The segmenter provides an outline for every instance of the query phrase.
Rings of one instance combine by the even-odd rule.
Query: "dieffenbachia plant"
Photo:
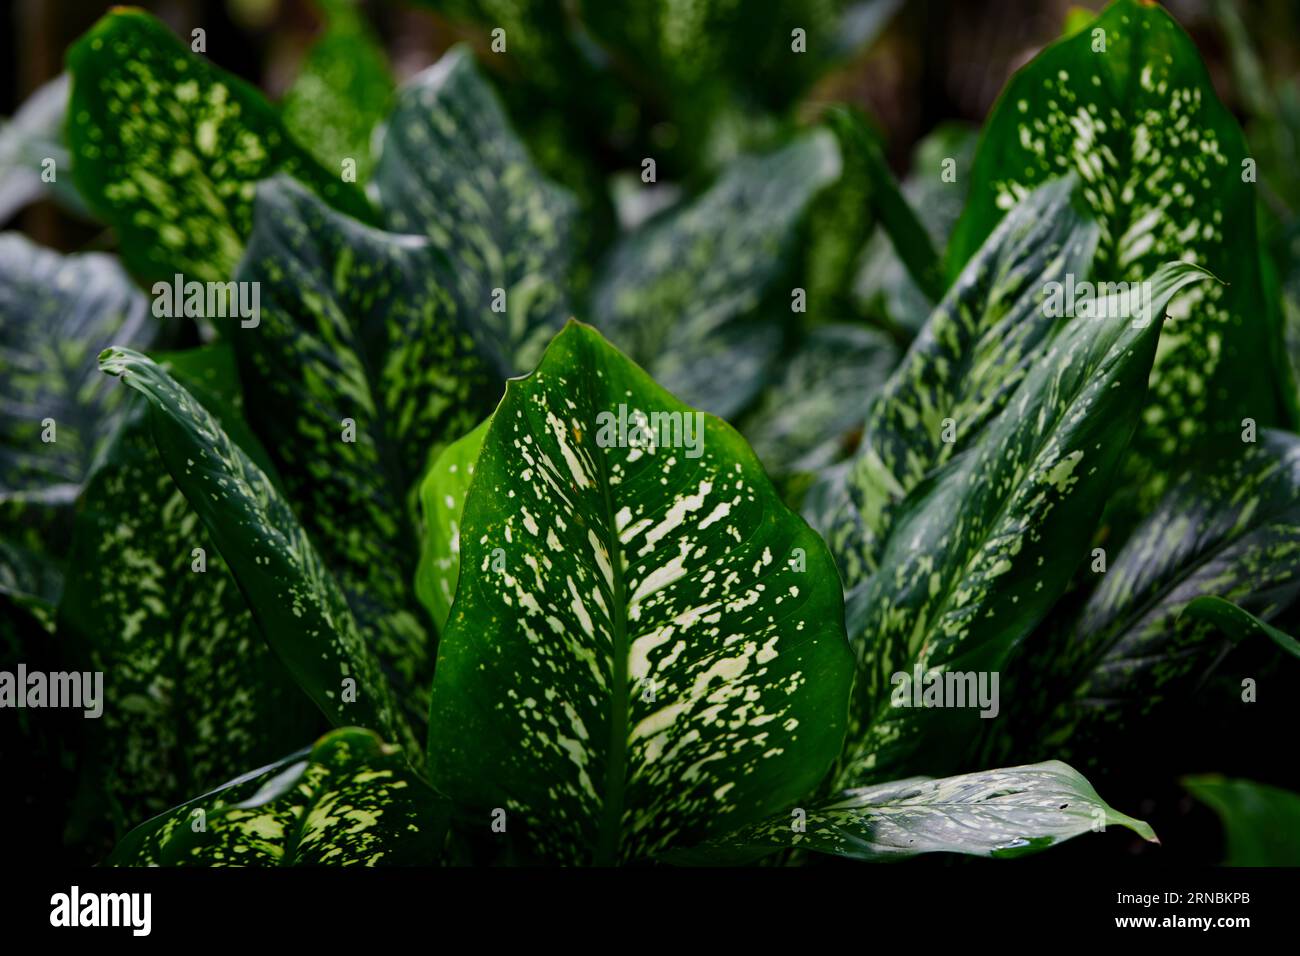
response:
[[[742,438],[723,422],[680,404],[591,329],[575,323],[556,336],[534,373],[510,383],[490,422],[461,441],[478,455],[446,450],[426,480],[454,490],[448,458],[474,461],[460,508],[430,514],[432,522],[458,517],[460,573],[441,642],[430,712],[426,784],[413,764],[400,784],[422,793],[430,833],[443,813],[452,816],[452,847],[429,838],[427,863],[446,852],[477,853],[474,833],[506,833],[514,859],[599,864],[731,854],[727,841],[750,839],[736,832],[810,804],[843,743],[854,668],[843,626],[843,599],[826,546],[779,498]],[[282,613],[263,630],[288,669],[339,724],[352,716],[401,738],[393,703],[370,700],[383,683],[339,593],[263,471],[162,367],[126,350],[107,350],[100,363],[147,396],[159,454],[224,553],[259,617]],[[176,863],[319,859],[286,842],[284,821],[312,814],[294,801],[355,804],[398,784],[386,782],[359,794],[349,782],[374,778],[372,766],[313,774],[315,757],[260,771],[256,793],[247,779],[163,815],[128,837],[117,861]],[[947,849],[976,853],[1042,845],[1111,820],[1143,828],[1110,810],[1066,767],[1007,770],[1020,783],[1013,801],[1002,787],[937,782],[930,786],[932,812],[944,815],[947,787],[956,788],[975,814],[999,819],[999,830],[917,843],[912,852]],[[336,863],[404,861],[408,837],[390,847],[389,819],[361,805],[348,836],[320,835]],[[356,672],[362,697],[348,702],[337,693],[338,677]],[[324,636],[325,666],[311,661],[312,635]],[[1059,809],[1063,785],[1076,795],[1073,814]],[[187,824],[195,809],[205,810],[201,830]],[[391,815],[411,813],[405,792]]]
[[[1087,746],[1137,697],[1164,701],[1218,657],[1219,636],[1294,653],[1296,436],[1271,428],[1270,378],[1240,379],[1270,333],[1250,321],[1256,276],[1224,253],[1223,233],[1249,225],[1240,187],[1227,181],[1240,139],[1205,84],[1189,45],[1164,14],[1121,0],[1096,22],[1109,45],[1092,59],[1086,30],[1048,50],[1014,81],[982,137],[966,209],[939,273],[943,231],[894,186],[865,119],[845,111],[689,184],[682,197],[591,256],[590,201],[547,178],[466,48],[394,88],[354,6],[331,0],[324,34],[278,109],[136,11],[112,12],[71,50],[67,135],[78,193],[117,236],[134,279],[230,282],[259,291],[256,314],[176,315],[154,323],[130,276],[104,256],[62,258],[8,238],[0,246],[2,486],[41,501],[62,486],[71,549],[43,558],[31,529],[0,550],[4,661],[30,647],[112,674],[105,719],[77,738],[78,811],[70,825],[124,865],[279,865],[732,863],[806,850],[871,861],[940,851],[1009,858],[1114,824],[1153,840],[1151,827],[1109,807],[1076,769],[1099,756]],[[853,251],[878,222],[929,316],[908,346],[905,322],[867,329],[850,309]],[[975,707],[902,706],[896,679],[1005,674],[1004,694]],[[460,2],[455,13],[499,12],[529,26],[505,72],[567,50],[547,5]],[[1210,388],[1245,418],[1240,448],[1213,442],[1185,477],[1173,464]],[[582,7],[599,39],[652,63],[665,56],[663,23]],[[1102,292],[1080,312],[1051,307],[1049,289],[1120,278],[1142,282],[1146,297]],[[1117,507],[1116,480],[1150,470],[1153,490]],[[77,441],[37,447],[43,408]],[[1105,578],[1089,579],[1098,540],[1118,528]],[[1151,117],[1159,104],[1196,132],[1173,138]],[[552,93],[571,88],[562,67],[536,76]],[[1087,78],[1051,104],[1061,71]],[[1031,715],[1028,735],[1006,732],[1008,714]],[[727,65],[735,50],[701,49]]]

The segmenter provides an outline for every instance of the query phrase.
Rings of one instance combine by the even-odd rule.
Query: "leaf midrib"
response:
[[[597,845],[593,861],[596,866],[613,866],[617,863],[624,807],[628,750],[629,690],[627,684],[629,660],[627,629],[627,593],[622,556],[618,540],[608,472],[604,456],[598,449],[591,457],[599,464],[603,509],[602,522],[613,584],[611,623],[612,627],[613,667],[610,701],[610,724],[606,768],[605,795]]]

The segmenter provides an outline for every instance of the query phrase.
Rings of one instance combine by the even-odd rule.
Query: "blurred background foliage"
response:
[[[322,157],[338,156],[350,139],[368,134],[367,117],[386,114],[394,88],[464,41],[476,51],[540,167],[577,195],[586,224],[576,280],[580,288],[620,232],[651,219],[683,196],[699,195],[742,153],[773,149],[841,103],[853,110],[829,116],[848,172],[811,207],[798,269],[815,302],[835,304],[813,322],[867,319],[875,329],[817,331],[752,413],[758,422],[794,408],[801,422],[822,412],[799,406],[806,380],[843,377],[845,395],[867,386],[856,372],[875,361],[886,375],[892,346],[905,346],[930,313],[936,290],[919,289],[868,209],[873,163],[887,162],[935,248],[942,249],[965,200],[963,177],[951,188],[940,187],[939,165],[949,157],[968,170],[978,130],[1010,76],[1049,43],[1104,6],[1101,0],[723,0],[421,0],[147,0],[141,4],[183,38],[202,26],[209,59],[261,88],[280,105],[291,128],[320,131],[304,144]],[[1202,701],[1231,701],[1242,674],[1268,678],[1268,690],[1253,707],[1203,706],[1168,708],[1153,716],[1142,737],[1161,746],[1118,755],[1093,780],[1112,802],[1151,822],[1165,841],[1159,848],[1120,835],[1069,844],[1034,866],[1113,856],[1118,842],[1150,862],[1286,862],[1266,831],[1296,820],[1300,773],[1286,740],[1300,693],[1300,669],[1280,661],[1265,642],[1242,646],[1212,680],[1224,686]],[[1293,0],[1168,0],[1166,8],[1193,37],[1219,95],[1245,128],[1260,167],[1260,229],[1269,251],[1270,289],[1287,310],[1293,355],[1300,350],[1300,6]],[[0,125],[0,225],[62,252],[117,249],[112,233],[90,218],[71,189],[42,192],[24,148],[67,161],[60,134],[63,54],[110,6],[93,0],[7,0],[0,5],[0,116],[13,118]],[[326,76],[352,93],[357,115],[320,114],[311,85]],[[835,458],[836,448],[785,442],[804,456],[790,470],[817,470]],[[807,31],[808,56],[788,56],[794,28]],[[492,30],[505,28],[510,56],[494,56]],[[656,185],[644,189],[640,176],[647,156],[656,160]],[[1272,767],[1264,790],[1234,778],[1258,776],[1260,767]],[[1295,633],[1300,617],[1294,610],[1283,628]],[[915,865],[952,865],[950,860],[926,859]]]

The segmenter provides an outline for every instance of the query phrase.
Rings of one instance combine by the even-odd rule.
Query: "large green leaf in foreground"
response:
[[[1277,423],[1284,407],[1270,370],[1281,339],[1264,304],[1256,236],[1256,184],[1247,180],[1248,147],[1233,117],[1218,99],[1194,43],[1159,4],[1117,0],[1087,29],[1052,44],[1010,80],[985,127],[972,175],[970,200],[951,242],[950,259],[956,268],[967,262],[1009,208],[1037,184],[1074,169],[1082,179],[1082,195],[1102,229],[1094,279],[1138,281],[1150,275],[1158,264],[1176,258],[1196,262],[1223,281],[1190,289],[1171,309],[1172,324],[1164,331],[1151,380],[1151,393],[1126,471],[1126,483],[1147,507],[1156,501],[1183,456],[1197,443],[1235,431],[1246,416],[1263,425]]]
[[[1041,354],[1043,345],[1063,320],[1044,309],[1047,284],[1087,275],[1096,241],[1096,225],[1075,208],[1073,176],[1042,185],[1002,222],[947,293],[894,373],[867,408],[861,444],[844,481],[832,473],[813,493],[812,509],[831,546],[848,587],[859,583],[877,567],[898,506],[927,474],[960,452],[1004,406]]]
[[[623,238],[608,256],[592,289],[592,311],[597,326],[665,387],[688,402],[727,418],[739,411],[757,394],[784,339],[784,317],[791,316],[791,288],[780,288],[776,281],[789,275],[790,256],[797,247],[798,226],[818,192],[837,178],[842,164],[833,134],[819,129],[770,154],[736,160],[706,193]]]
[[[823,543],[798,517],[784,508],[747,445],[730,427],[675,400],[590,328],[573,322],[552,343],[535,373],[510,383],[484,439],[460,526],[461,576],[447,629],[440,643],[431,714],[430,755],[433,783],[487,825],[495,807],[508,811],[507,829],[525,850],[552,861],[610,864],[693,843],[765,817],[814,788],[840,749],[852,667],[843,634],[841,587]],[[620,443],[605,414],[637,421],[667,414],[689,427],[658,441]]]
[[[543,177],[516,136],[491,87],[479,73],[468,50],[460,46],[408,82],[399,93],[396,107],[384,131],[380,156],[374,176],[388,230],[427,236],[454,266],[452,290],[470,312],[473,326],[484,329],[483,344],[501,377],[532,369],[546,343],[569,316],[568,286],[576,202],[568,192]]]
[[[800,848],[867,861],[893,860],[934,851],[1004,858],[1035,852],[1089,831],[1100,832],[1110,823],[1127,827],[1151,842],[1157,838],[1149,825],[1110,808],[1081,774],[1062,762],[1050,761],[1038,764],[983,771],[942,779],[917,778],[848,790],[803,811],[800,807],[734,833],[681,856],[681,862],[720,862],[729,856],[740,859],[783,848]]]
[[[261,468],[225,432],[210,412],[153,361],[128,349],[112,348],[100,355],[101,368],[145,395],[150,403],[150,421],[157,449],[174,481],[203,522],[241,588],[264,637],[306,693],[335,724],[369,726],[402,745],[418,760],[410,727],[402,720],[391,688],[374,653],[360,633],[344,597],[285,500]]]
[[[68,131],[78,189],[94,211],[117,230],[127,267],[147,280],[171,280],[175,272],[197,281],[227,281],[235,270],[251,225],[255,182],[278,171],[290,173],[341,210],[364,219],[372,212],[359,187],[343,181],[340,169],[327,170],[291,138],[278,113],[255,88],[192,54],[161,22],[140,11],[119,8],[107,14],[69,50],[68,63],[73,78]]]
[[[425,865],[437,861],[445,831],[446,807],[424,781],[411,771],[397,748],[385,745],[368,730],[342,728],[324,736],[311,747],[237,779],[146,822],[125,837],[107,862],[119,866],[264,866],[327,865],[332,866]]]
[[[1151,311],[1145,320],[1122,315],[1116,298],[1101,303],[1100,318],[1075,318],[1056,336],[1027,373],[999,415],[984,428],[968,449],[917,485],[896,520],[881,554],[879,570],[849,596],[849,633],[860,663],[848,750],[839,779],[843,786],[891,778],[906,770],[945,774],[956,767],[974,742],[983,714],[997,716],[998,702],[921,708],[899,675],[972,673],[987,681],[998,675],[1010,654],[1053,606],[1087,547],[1140,410],[1167,303],[1180,289],[1207,276],[1197,266],[1174,262],[1153,275]]]

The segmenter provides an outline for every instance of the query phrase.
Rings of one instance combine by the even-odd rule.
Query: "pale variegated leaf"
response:
[[[801,473],[815,473],[844,457],[852,446],[861,422],[861,411],[886,380],[899,355],[890,338],[878,330],[856,326],[829,324],[815,327],[789,359],[780,377],[764,394],[742,428],[769,475],[777,479]]]
[[[1084,758],[1108,735],[1145,715],[1207,671],[1226,649],[1214,626],[1199,615],[1183,613],[1198,597],[1209,596],[1228,600],[1269,621],[1300,596],[1300,437],[1279,431],[1263,430],[1257,443],[1242,443],[1230,458],[1198,464],[1177,480],[1150,514],[1133,532],[1121,551],[1109,559],[1103,576],[1065,637],[1048,645],[1017,697],[1033,716],[1027,724],[1037,736],[1032,753],[1067,748]]]
[[[79,485],[112,432],[114,415],[125,396],[98,372],[95,359],[103,348],[115,342],[142,348],[154,339],[156,322],[149,313],[148,301],[113,257],[96,253],[64,256],[36,245],[19,234],[0,235],[0,491],[18,491],[62,484]],[[54,419],[54,441],[42,441],[45,418]]]
[[[790,847],[867,861],[889,861],[934,851],[1005,859],[1035,852],[1088,832],[1100,832],[1110,825],[1124,826],[1148,841],[1157,841],[1151,826],[1115,810],[1103,801],[1084,777],[1063,762],[1050,762],[977,772],[941,779],[916,778],[851,789],[805,808],[795,808],[682,855],[679,862],[719,862]]]
[[[63,256],[36,245],[17,233],[0,235],[0,588],[57,602],[62,585],[63,564],[71,537],[73,506],[85,478],[105,448],[120,418],[123,395],[99,373],[95,360],[100,350],[115,342],[142,348],[153,342],[158,330],[146,300],[114,258],[98,253]]]
[[[80,216],[88,216],[88,210],[73,186],[71,172],[72,167],[65,134],[70,77],[63,73],[34,90],[10,119],[0,121],[0,223],[4,222],[29,203],[43,196],[49,196],[65,208]],[[43,178],[48,168],[54,175],[52,182]]]
[[[253,232],[237,278],[259,286],[260,320],[251,328],[231,318],[225,330],[235,347],[255,427],[285,479],[287,495],[345,593],[367,640],[393,679],[411,722],[420,727],[426,718],[435,642],[411,587],[419,548],[412,496],[430,455],[474,426],[490,409],[500,390],[491,361],[477,341],[475,323],[454,292],[456,271],[428,239],[378,231],[336,212],[285,177],[260,184]]]
[[[832,563],[819,537],[781,503],[747,445],[730,427],[677,401],[588,327],[572,322],[552,343],[534,374],[510,382],[485,436],[460,524],[461,577],[439,649],[430,724],[455,730],[429,735],[433,784],[471,813],[508,812],[508,830],[524,854],[557,862],[615,864],[693,843],[763,817],[808,792],[821,778],[841,746],[851,669],[842,629],[842,596]],[[641,432],[619,433],[619,415],[648,425],[678,421],[652,442]]]

